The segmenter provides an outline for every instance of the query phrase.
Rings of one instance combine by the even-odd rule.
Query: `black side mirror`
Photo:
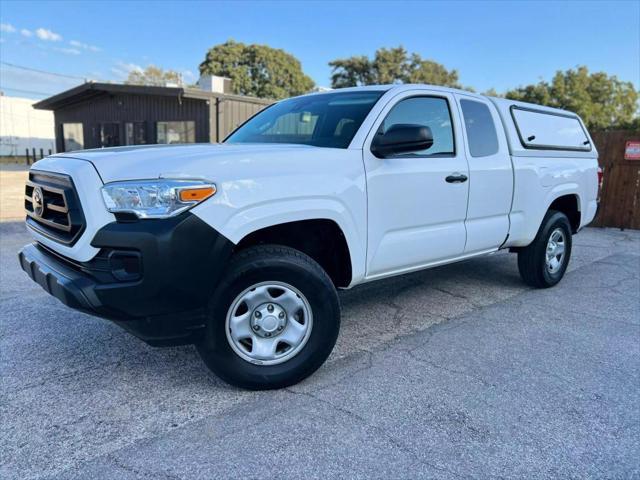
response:
[[[375,136],[371,146],[371,150],[374,155],[379,158],[384,158],[396,154],[416,152],[430,148],[433,144],[433,136],[430,128],[426,126],[410,124],[395,124],[384,133],[380,132]]]

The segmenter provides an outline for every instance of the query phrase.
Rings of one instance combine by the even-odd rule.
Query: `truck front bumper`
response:
[[[28,244],[19,253],[19,260],[23,270],[50,294],[71,308],[111,320],[148,343],[154,345],[170,345],[192,343],[205,324],[208,303],[222,274],[233,247],[232,243],[196,216],[187,212],[174,218],[123,223],[116,222],[108,224],[97,232],[91,244],[101,252],[89,262],[75,262],[38,243]]]

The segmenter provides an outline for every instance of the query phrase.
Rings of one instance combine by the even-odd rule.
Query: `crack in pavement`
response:
[[[143,478],[156,479],[163,478],[169,480],[182,480],[184,477],[177,476],[164,471],[158,472],[134,467],[121,460],[113,452],[106,455],[105,458],[119,468],[130,473],[133,473],[139,479],[141,474]]]
[[[456,478],[477,478],[469,474],[462,475],[449,469],[432,464],[420,457],[409,447],[397,439],[389,432],[385,429],[371,423],[364,417],[349,409],[343,407],[313,394],[309,392],[296,392],[286,387],[285,391],[296,396],[302,395],[322,404],[326,405],[344,414],[369,428],[378,434],[401,451],[411,456],[416,462],[420,464],[438,471],[452,475]]]
[[[342,361],[343,362],[347,361],[359,353],[363,353],[366,354],[366,364],[363,366],[353,371],[345,372],[345,376],[351,377],[368,370],[372,368],[373,364],[373,357],[374,353],[368,350],[364,349],[342,358],[335,360],[332,364]],[[345,380],[344,376],[327,384],[321,385],[316,388],[306,389],[310,392],[318,392],[336,386]],[[296,388],[304,388],[305,384],[300,384],[289,387],[289,389]]]
[[[420,357],[416,354],[415,349],[407,351],[408,355],[414,360],[420,363],[431,367],[437,369],[450,373],[465,376],[476,380],[480,383],[485,387],[490,388],[497,388],[496,384],[488,382],[483,378],[472,373],[466,370],[459,370],[446,367],[437,363]]]
[[[417,287],[424,286],[424,282],[419,282],[412,284],[407,285],[401,288],[389,299],[388,304],[390,306],[395,310],[392,320],[393,325],[397,326],[400,325],[403,315],[404,307],[398,303],[398,300],[401,295]]]
[[[478,303],[470,298],[464,295],[452,292],[444,288],[440,287],[430,286],[429,288],[449,295],[453,297],[461,299],[465,301],[477,309],[480,309],[486,306]],[[491,305],[493,304],[488,304]],[[451,317],[454,318],[456,317]]]

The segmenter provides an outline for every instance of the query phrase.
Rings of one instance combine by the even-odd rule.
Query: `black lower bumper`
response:
[[[138,337],[153,345],[191,343],[197,331],[204,326],[207,305],[225,267],[233,246],[231,242],[193,214],[187,213],[171,219],[108,224],[96,233],[91,245],[101,250],[97,257],[88,262],[76,262],[36,243],[25,246],[19,253],[20,264],[25,272],[49,293],[71,308],[112,320]]]
[[[30,277],[50,294],[71,308],[91,313],[101,306],[94,293],[95,282],[85,276],[78,273],[46,252],[42,247],[35,243],[25,246],[19,253],[19,260],[22,268]]]

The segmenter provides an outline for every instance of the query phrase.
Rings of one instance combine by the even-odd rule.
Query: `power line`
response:
[[[24,93],[31,94],[49,96],[54,95],[56,94],[27,90],[19,89],[8,87],[2,86],[1,85],[0,90],[9,90]]]
[[[20,69],[39,73],[49,75],[66,78],[86,81],[86,78],[77,76],[63,74],[52,72],[24,66],[2,61],[0,63],[7,66]]]

